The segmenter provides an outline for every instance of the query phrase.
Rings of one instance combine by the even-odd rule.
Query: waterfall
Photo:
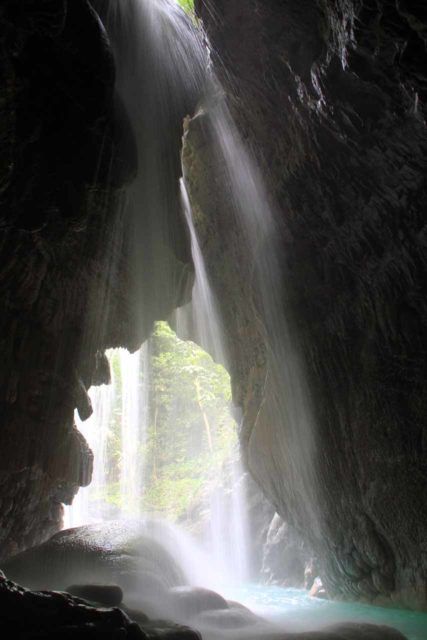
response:
[[[302,363],[283,306],[277,230],[272,209],[256,167],[241,140],[223,99],[219,99],[215,78],[208,80],[206,52],[195,29],[175,4],[167,0],[131,0],[125,3],[111,1],[98,4],[111,39],[117,67],[117,90],[130,118],[137,143],[139,163],[137,178],[127,190],[127,205],[131,229],[129,254],[133,272],[132,286],[137,287],[145,268],[149,268],[151,284],[144,292],[144,305],[150,307],[153,297],[166,296],[176,260],[162,250],[175,230],[168,228],[168,215],[176,194],[171,194],[167,180],[176,178],[176,169],[170,149],[174,147],[174,113],[185,110],[195,96],[205,94],[205,104],[212,132],[211,142],[225,172],[224,184],[219,183],[218,188],[228,191],[237,223],[254,268],[256,295],[261,301],[262,320],[269,344],[265,410],[270,413],[269,423],[285,424],[288,437],[277,442],[277,451],[294,478],[295,499],[308,511],[313,503],[314,424]],[[144,439],[147,427],[149,399],[140,379],[149,356],[121,351],[119,356],[121,377],[121,472],[119,480],[121,516],[144,515],[141,509],[143,487]],[[209,539],[205,543],[214,562],[239,579],[245,579],[248,575],[246,506],[241,460],[232,462],[229,478],[221,478],[211,500],[211,523]],[[180,186],[182,208],[188,227],[195,270],[195,279],[191,304],[181,312],[181,319],[190,317],[191,334],[219,363],[228,364],[224,330],[203,257],[184,176]],[[171,130],[172,139],[166,149],[160,143],[166,130]]]
[[[146,342],[139,351],[132,354],[123,349],[119,350],[119,358],[121,378],[121,454],[120,477],[120,502],[123,515],[137,516],[141,514],[141,503],[143,487],[143,448],[145,441],[148,423],[148,401],[149,387],[148,374],[149,368],[148,343]]]
[[[227,362],[225,350],[222,324],[215,299],[210,285],[205,263],[196,232],[188,193],[183,178],[180,182],[181,203],[190,235],[192,256],[195,269],[195,281],[192,292],[192,300],[185,310],[178,310],[178,335],[180,323],[187,322],[179,313],[191,315],[192,338],[218,362],[226,366]]]
[[[105,489],[107,472],[106,449],[108,434],[115,394],[115,385],[113,380],[111,385],[105,385],[91,388],[89,392],[93,409],[91,417],[84,422],[79,419],[77,411],[75,413],[75,424],[88,443],[94,455],[94,461],[92,481],[89,486],[80,489],[71,506],[64,508],[64,526],[68,528],[101,521],[105,518],[105,505],[103,493]]]
[[[254,269],[255,281],[254,296],[260,300],[261,315],[267,340],[267,375],[265,393],[266,401],[260,411],[268,415],[266,424],[283,424],[287,437],[277,437],[277,430],[271,433],[277,455],[291,480],[288,484],[288,493],[295,509],[306,513],[306,520],[316,527],[319,515],[316,510],[316,491],[317,483],[315,465],[316,443],[316,429],[309,389],[296,333],[292,330],[289,312],[285,305],[286,276],[280,266],[283,261],[280,233],[275,214],[258,169],[251,155],[244,146],[225,101],[214,79],[214,85],[206,100],[206,110],[212,134],[212,145],[225,175],[222,186],[230,199],[234,216]]]
[[[146,342],[140,350],[133,354],[124,349],[110,350],[107,354],[111,364],[116,357],[118,364],[117,377],[113,372],[111,384],[91,388],[89,394],[92,402],[93,412],[90,418],[84,422],[80,420],[76,411],[75,419],[76,425],[87,441],[93,453],[94,461],[92,481],[88,487],[80,489],[71,506],[65,508],[64,524],[66,528],[104,521],[118,517],[137,517],[141,512],[140,504],[143,491],[142,481],[144,460],[142,453],[147,431],[149,404],[149,346]],[[112,423],[118,413],[120,420],[119,500],[120,506],[119,513],[112,503],[108,501],[107,490],[111,461],[107,456],[108,439],[111,435]]]
[[[239,454],[231,460],[231,472],[228,478],[224,477],[211,493],[210,504],[211,515],[209,540],[205,541],[210,556],[214,558],[216,566],[221,568],[221,572],[232,580],[245,581],[249,576],[248,539],[248,529],[246,509],[246,499],[242,464]],[[216,300],[210,284],[205,263],[198,239],[189,198],[184,180],[180,180],[182,206],[190,234],[192,254],[195,270],[195,281],[192,293],[192,301],[184,313],[191,313],[194,339],[219,362],[226,365],[227,361],[223,327]]]

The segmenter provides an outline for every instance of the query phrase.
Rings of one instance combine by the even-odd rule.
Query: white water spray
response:
[[[243,145],[224,102],[211,90],[207,98],[207,110],[213,134],[212,141],[225,169],[226,179],[225,188],[229,190],[235,216],[255,267],[257,288],[262,303],[263,319],[270,346],[268,357],[268,381],[271,389],[280,389],[281,393],[267,395],[268,406],[263,409],[271,415],[270,422],[285,423],[288,437],[277,442],[277,452],[293,476],[294,500],[308,510],[313,502],[313,420],[301,362],[282,307],[281,282],[274,217],[258,173]],[[139,147],[141,183],[136,182],[129,201],[135,215],[137,210],[153,212],[144,222],[148,227],[152,248],[161,246],[168,233],[162,225],[168,204],[162,190],[162,173],[165,168],[160,150],[156,148],[156,126],[162,126],[171,104],[187,91],[201,88],[200,69],[205,65],[205,54],[197,36],[174,5],[166,0],[135,0],[125,7],[119,3],[112,3],[108,12],[113,31],[120,32],[115,47],[118,64],[118,89],[128,110]],[[141,399],[139,357],[122,353],[123,378],[122,401],[122,472],[120,487],[125,513],[139,513],[141,489],[140,422],[143,403]],[[182,180],[181,193],[183,209],[189,229],[196,276],[191,307],[193,328],[198,341],[220,362],[227,363],[223,329],[199,243],[185,186]],[[212,524],[212,541],[217,559],[226,555],[221,540],[222,535],[240,539],[240,545],[236,544],[234,556],[240,575],[245,573],[244,547],[243,496],[235,492],[233,509],[223,513],[221,503],[214,505],[215,517]],[[149,259],[160,268],[153,278],[157,284],[162,283],[162,260]],[[148,75],[155,78],[149,94],[134,89],[145,86]],[[238,469],[234,473],[238,478],[242,471]]]
[[[210,498],[210,509],[211,513],[209,538],[205,542],[209,554],[215,559],[215,563],[223,575],[234,581],[243,582],[249,578],[248,536],[247,512],[244,473],[240,457],[238,454],[231,462],[229,477],[223,479],[214,489]],[[213,356],[216,361],[226,365],[227,357],[224,342],[224,332],[216,300],[210,284],[205,263],[198,239],[193,218],[193,214],[184,180],[180,180],[183,209],[190,234],[192,254],[195,271],[195,281],[192,293],[192,301],[185,313],[192,313],[192,327],[196,341]]]
[[[140,506],[142,486],[142,456],[140,448],[143,441],[146,425],[143,424],[141,410],[143,399],[141,395],[141,361],[142,353],[138,351],[132,354],[122,348],[119,353],[121,380],[122,403],[121,410],[121,450],[120,473],[120,502],[123,515],[140,515]]]
[[[93,412],[89,419],[84,422],[80,420],[76,410],[75,417],[76,426],[85,438],[94,455],[94,461],[92,481],[89,486],[80,489],[71,506],[64,508],[64,524],[65,528],[80,526],[86,524],[100,522],[105,519],[105,506],[104,493],[106,485],[107,468],[106,451],[109,429],[114,401],[115,384],[113,380],[111,385],[103,385],[99,387],[93,387],[89,392],[93,408]]]
[[[263,422],[263,429],[268,428],[274,454],[274,463],[279,465],[276,485],[271,487],[271,492],[289,496],[289,506],[306,514],[304,520],[316,528],[319,516],[316,509],[316,426],[300,346],[285,304],[286,276],[280,266],[283,262],[280,234],[273,209],[269,203],[269,198],[255,162],[243,144],[223,96],[219,98],[217,86],[208,96],[206,110],[211,129],[213,150],[224,173],[224,188],[227,192],[236,223],[254,269],[254,294],[264,327],[267,347],[267,376],[264,394],[265,400],[258,416],[266,418]],[[286,478],[286,486],[277,487],[281,477]],[[285,433],[281,434],[276,425],[282,425]],[[266,482],[270,475],[267,471]],[[287,472],[282,474],[280,468]]]
[[[183,321],[183,314],[191,314],[192,337],[201,347],[211,354],[215,361],[227,366],[227,359],[224,344],[224,334],[218,308],[209,280],[202,252],[199,243],[195,227],[189,198],[184,180],[180,179],[180,186],[182,207],[190,234],[192,255],[195,271],[195,281],[192,293],[192,300],[186,309],[177,310],[178,322],[178,336],[180,332],[180,325]]]

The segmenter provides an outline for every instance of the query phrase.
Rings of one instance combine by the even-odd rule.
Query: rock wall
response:
[[[152,289],[151,266],[143,247],[132,246],[134,225],[123,205],[124,187],[136,177],[139,153],[129,121],[115,88],[115,67],[110,43],[97,14],[87,0],[5,0],[0,7],[0,243],[0,418],[0,559],[45,539],[61,526],[62,503],[69,504],[79,487],[91,482],[92,454],[73,422],[75,406],[84,420],[92,411],[86,390],[93,384],[107,383],[110,375],[104,349],[123,345],[134,351],[148,335],[153,320],[166,317],[184,296],[186,274],[191,278],[186,237],[178,215],[178,185],[175,175],[165,176],[165,189],[177,194],[171,209],[171,247],[166,247],[173,267],[169,273],[171,284],[154,305],[146,296]],[[171,128],[179,130],[184,114],[176,108],[169,113]],[[175,154],[174,166],[180,166],[179,138],[169,155]],[[141,209],[138,217],[142,238],[144,221],[151,212]],[[170,147],[169,129],[164,134]]]
[[[215,186],[215,168],[209,158],[209,137],[202,125],[203,114],[191,123],[187,137],[187,167],[193,182],[191,195],[208,262],[220,247],[225,253],[213,274],[234,352],[232,371],[235,398],[244,410],[244,447],[250,469],[283,518],[304,536],[322,560],[322,578],[331,596],[426,608],[427,533],[426,482],[426,372],[426,168],[427,134],[425,118],[427,16],[422,2],[385,0],[374,2],[350,0],[196,0],[196,7],[210,40],[214,65],[230,97],[230,104],[241,132],[261,168],[278,211],[284,286],[281,295],[301,345],[314,405],[316,420],[316,489],[313,507],[320,516],[314,527],[291,498],[296,489],[278,444],[285,446],[289,436],[283,423],[268,424],[253,417],[262,402],[263,351],[268,343],[253,307],[243,247],[222,207],[224,197]],[[214,204],[209,205],[208,191],[214,194]]]
[[[263,549],[263,560],[261,570],[263,580],[268,584],[277,584],[289,588],[305,588],[310,590],[317,575],[317,567],[309,549],[307,549],[303,539],[297,535],[290,525],[282,520],[279,515],[275,513],[268,528]]]

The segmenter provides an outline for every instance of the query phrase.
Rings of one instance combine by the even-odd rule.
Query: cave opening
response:
[[[117,520],[161,521],[158,527],[170,528],[170,536],[175,529],[178,539],[188,536],[187,546],[192,535],[199,563],[205,555],[203,567],[189,567],[190,573],[199,575],[199,583],[210,562],[214,562],[217,584],[226,574],[230,583],[249,581],[248,519],[247,484],[238,447],[237,424],[233,417],[230,378],[223,366],[214,362],[211,356],[193,342],[180,340],[167,322],[158,322],[147,342],[133,355],[123,349],[109,350],[107,354],[112,374],[110,384],[90,389],[93,412],[89,419],[81,421],[76,410],[75,419],[93,454],[93,470],[91,483],[79,491],[64,513],[64,529]]]

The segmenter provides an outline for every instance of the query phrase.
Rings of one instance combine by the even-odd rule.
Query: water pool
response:
[[[349,621],[388,625],[397,629],[407,636],[408,640],[427,640],[427,614],[405,610],[383,608],[355,603],[345,603],[322,600],[308,596],[306,591],[295,589],[285,589],[280,587],[250,584],[226,590],[224,594],[228,599],[236,600],[270,621],[278,624],[288,632],[296,632],[317,629],[333,624]]]

